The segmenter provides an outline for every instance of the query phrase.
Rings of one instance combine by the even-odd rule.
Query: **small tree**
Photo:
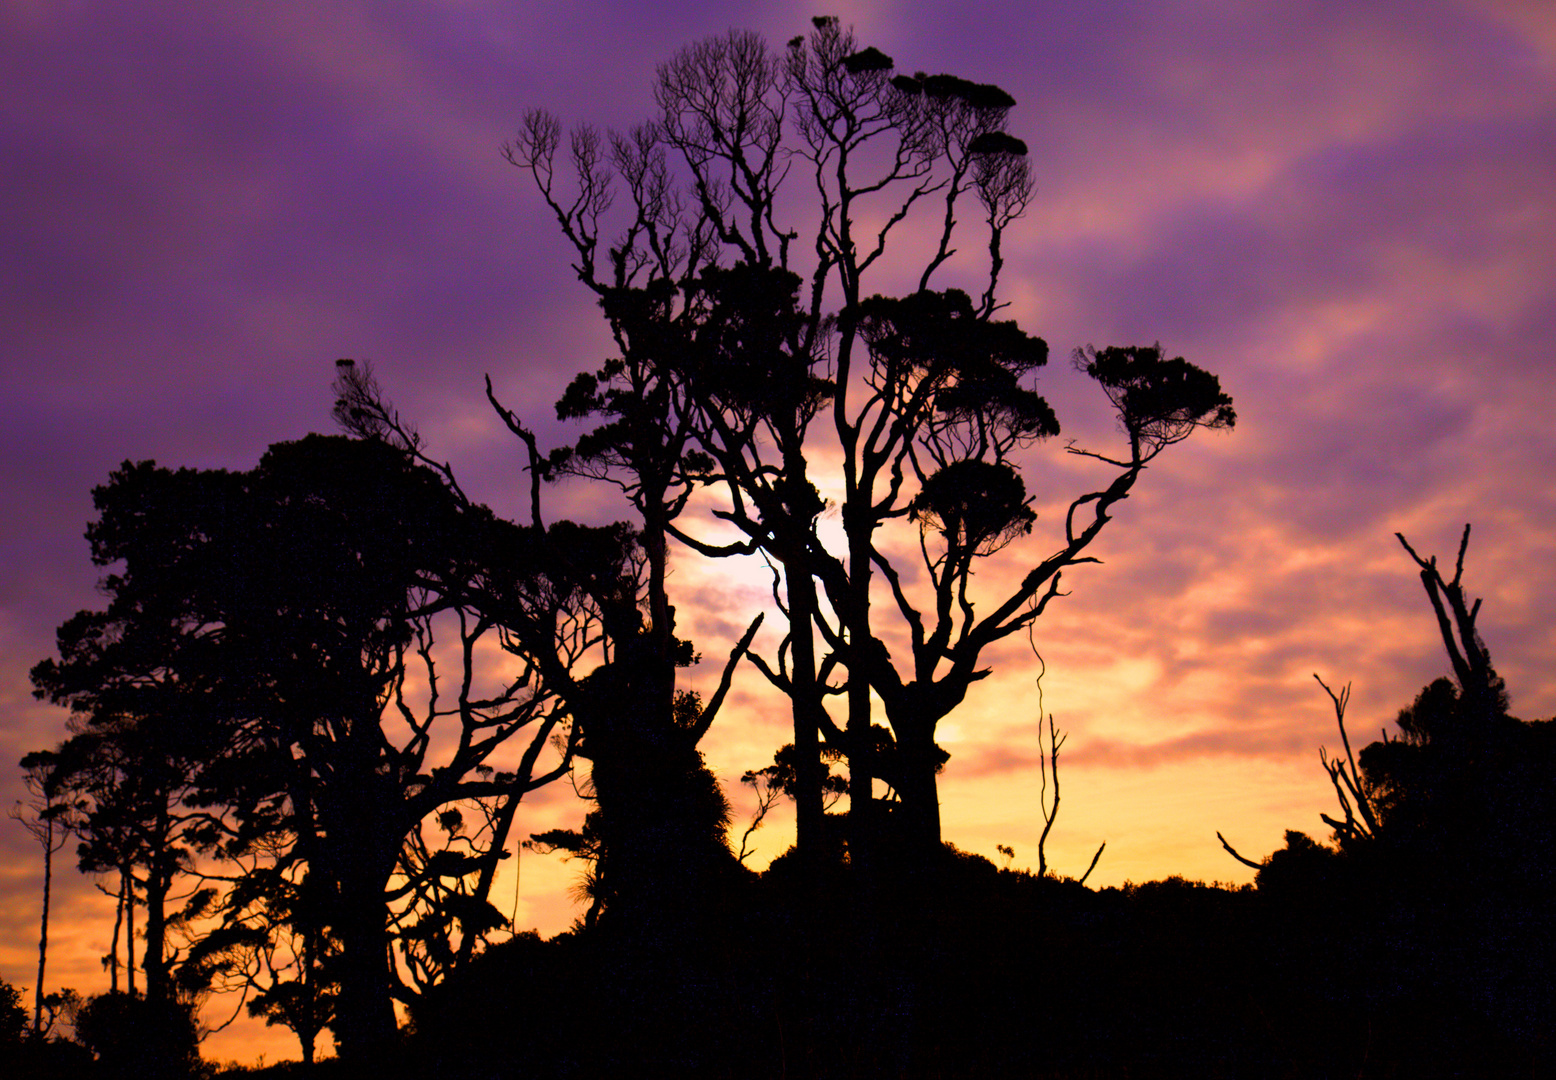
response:
[[[741,775],[741,782],[752,788],[759,801],[750,823],[742,835],[738,857],[742,863],[755,851],[748,846],[750,838],[761,826],[780,796],[797,802],[800,788],[798,777],[799,754],[793,744],[786,744],[775,753],[773,764],[759,770],[749,770]],[[834,775],[830,767],[843,759],[843,753],[835,748],[823,747],[821,751],[823,811],[828,811],[848,793],[848,779],[846,775]]]
[[[97,1062],[97,1075],[115,1078],[167,1077],[171,1080],[196,1076],[200,1071],[197,1027],[191,1010],[187,1004],[120,993],[107,993],[86,999],[76,1017],[76,1038],[92,1052]]]
[[[1397,537],[1418,568],[1453,675],[1428,684],[1397,717],[1398,737],[1388,736],[1363,748],[1358,758],[1377,817],[1376,837],[1416,859],[1450,858],[1462,864],[1462,873],[1489,882],[1547,882],[1556,858],[1549,770],[1556,765],[1556,747],[1550,722],[1525,723],[1510,716],[1508,693],[1476,625],[1482,601],[1467,597],[1462,579],[1471,527],[1465,525],[1451,578],[1445,578],[1435,557],[1422,558],[1401,534]]]
[[[19,1047],[28,1028],[26,1012],[21,1003],[21,994],[18,988],[0,979],[0,1045],[12,1054]]]
[[[1319,977],[1327,984],[1339,969],[1352,990],[1399,1009],[1430,1008],[1435,1022],[1487,1023],[1520,1043],[1543,1037],[1551,1025],[1553,976],[1549,951],[1536,943],[1551,941],[1556,861],[1556,804],[1550,778],[1556,770],[1556,721],[1523,722],[1510,715],[1508,694],[1476,626],[1481,603],[1466,596],[1463,577],[1470,528],[1465,526],[1451,578],[1401,536],[1397,537],[1418,568],[1453,674],[1431,682],[1396,717],[1396,730],[1352,753],[1345,725],[1350,687],[1334,692],[1319,679],[1331,699],[1344,750],[1321,758],[1341,808],[1339,817],[1323,814],[1337,846],[1325,848],[1300,832],[1287,831],[1285,846],[1260,862],[1243,857],[1222,837],[1230,854],[1258,871],[1257,884],[1275,897],[1298,968],[1312,955],[1336,958]]]
[[[24,803],[19,800],[9,813],[36,839],[43,853],[43,881],[37,975],[32,1023],[32,1037],[41,1038],[45,1033],[45,982],[52,881],[52,858],[67,842],[80,820],[82,805],[60,790],[56,775],[57,755],[46,751],[29,754],[21,760],[28,800]]]
[[[37,695],[72,707],[72,735],[51,754],[51,781],[80,807],[73,829],[79,835],[78,866],[85,873],[117,875],[120,883],[110,961],[117,969],[117,943],[121,920],[128,923],[128,991],[135,992],[135,910],[137,903],[146,911],[142,957],[146,994],[161,999],[174,993],[169,973],[178,959],[169,932],[177,917],[175,884],[191,864],[191,830],[210,824],[210,815],[190,802],[201,766],[212,746],[189,706],[203,692],[170,673],[171,635],[150,610],[139,629],[119,625],[120,611],[111,615],[83,612],[60,628],[61,661],[44,661],[32,671]],[[150,656],[164,644],[170,649],[152,666],[114,670],[121,658]],[[141,604],[127,593],[122,598],[126,606]]]

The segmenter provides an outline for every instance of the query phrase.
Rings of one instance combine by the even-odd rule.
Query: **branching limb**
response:
[[[1043,700],[1042,678],[1046,673],[1046,664],[1036,647],[1029,625],[1029,644],[1040,665],[1040,670],[1035,680],[1039,697],[1039,738],[1041,781],[1040,808],[1045,824],[1038,843],[1038,878],[1047,877],[1046,843],[1057,818],[1061,799],[1058,765],[1059,753],[1067,736],[1057,731],[1052,713],[1047,713],[1047,752],[1042,754],[1043,738],[1042,734]],[[1078,881],[1083,884],[1097,864],[1105,847],[1105,841],[1096,851],[1087,870]],[[1053,792],[1051,802],[1048,797],[1048,784],[1050,771],[1052,776]]]
[[[783,793],[783,787],[774,779],[771,768],[748,772],[742,776],[742,782],[748,784],[756,791],[758,798],[758,807],[750,823],[742,835],[739,853],[737,857],[739,862],[744,863],[747,858],[754,853],[754,849],[750,848],[748,842],[753,833],[759,829],[768,813]]]
[[[755,540],[737,541],[724,545],[710,544],[686,533],[672,521],[665,524],[666,532],[680,542],[700,554],[710,558],[718,558],[754,554],[759,548],[759,542]],[[723,512],[715,511],[715,517],[730,517]]]
[[[694,744],[704,736],[720,708],[730,687],[734,671],[742,656],[746,654],[756,633],[763,621],[764,615],[759,612],[733,650],[723,670],[719,684],[714,694],[702,711],[693,733]]]
[[[1346,756],[1344,761],[1330,760],[1325,749],[1320,749],[1321,762],[1331,781],[1345,817],[1345,823],[1339,824],[1322,814],[1323,819],[1347,839],[1372,838],[1377,832],[1377,820],[1365,780],[1358,770],[1344,723],[1345,711],[1349,700],[1351,688],[1349,683],[1337,694],[1315,673],[1314,678],[1328,695],[1332,703]],[[1358,811],[1361,816],[1360,822],[1355,818]]]
[[[336,361],[336,378],[332,386],[337,399],[331,413],[342,429],[359,438],[375,439],[402,450],[413,460],[437,473],[460,502],[469,506],[470,501],[458,483],[450,463],[437,461],[426,454],[420,435],[385,398],[369,360],[358,364],[353,359],[343,358]]]
[[[1235,858],[1239,862],[1256,870],[1262,870],[1264,865],[1249,859],[1243,856],[1234,848],[1230,844],[1219,831],[1216,834],[1224,849]]]
[[[1455,575],[1451,581],[1444,581],[1435,558],[1423,559],[1399,533],[1395,535],[1420,569],[1420,575],[1437,619],[1442,640],[1462,692],[1473,704],[1471,714],[1483,725],[1489,724],[1495,714],[1506,710],[1508,703],[1503,682],[1492,666],[1488,652],[1475,627],[1482,600],[1467,603],[1462,584],[1463,568],[1471,527],[1467,523],[1462,534],[1455,565]]]
[[[1040,766],[1042,774],[1042,785],[1040,795],[1040,808],[1045,824],[1038,843],[1039,863],[1038,876],[1043,877],[1047,875],[1046,843],[1057,816],[1060,803],[1060,789],[1057,761],[1065,736],[1056,732],[1053,715],[1049,713],[1047,718],[1048,730],[1048,753],[1040,758]],[[1048,775],[1052,768],[1053,794],[1051,803],[1047,797]]]
[[[1105,840],[1099,847],[1093,857],[1086,872],[1078,880],[1079,884],[1084,885],[1100,859],[1106,845]]]
[[[529,462],[527,468],[531,476],[531,524],[538,529],[543,528],[541,509],[540,486],[548,471],[538,449],[536,438],[532,432],[521,423],[513,412],[501,404],[495,395],[490,374],[485,376],[485,388],[487,399],[509,430],[523,442],[526,448]]]

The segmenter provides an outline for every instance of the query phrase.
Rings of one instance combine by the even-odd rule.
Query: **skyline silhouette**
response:
[[[1055,358],[1041,385],[1072,435],[1106,442],[1112,423],[1062,361],[1074,347],[1143,338],[1216,372],[1239,404],[1236,436],[1201,440],[1156,467],[1114,532],[1040,624],[1044,704],[1066,732],[1064,812],[1048,845],[1049,864],[1075,874],[1106,839],[1092,886],[1168,875],[1248,880],[1214,840],[1218,828],[1262,856],[1292,827],[1320,836],[1330,788],[1316,757],[1334,723],[1310,676],[1353,685],[1352,737],[1367,742],[1443,665],[1392,532],[1445,556],[1464,520],[1476,523],[1473,581],[1487,605],[1480,625],[1525,719],[1556,712],[1549,610],[1556,574],[1544,552],[1552,517],[1553,267],[1552,148],[1537,136],[1556,120],[1556,20],[1535,8],[1482,3],[1388,17],[1358,3],[1337,19],[1294,14],[1223,22],[1170,5],[1127,27],[1088,11],[995,17],[833,11],[901,65],[995,81],[1017,98],[1011,129],[1032,147],[1038,180],[1030,211],[1005,241],[1007,314],[1052,343]],[[7,720],[0,747],[11,760],[60,738],[65,713],[31,700],[26,676],[66,617],[98,602],[82,536],[92,490],[125,458],[178,466],[250,468],[268,444],[328,430],[334,358],[371,357],[392,398],[481,500],[519,516],[526,497],[519,454],[481,397],[481,374],[552,446],[570,436],[549,411],[569,377],[604,356],[598,313],[573,279],[545,208],[498,153],[529,106],[623,127],[650,113],[652,67],[682,45],[728,27],[723,10],[688,8],[654,20],[614,7],[570,23],[493,8],[440,17],[343,9],[254,21],[232,14],[7,12],[10,161],[4,217],[7,421],[3,474],[15,512],[3,527]],[[999,843],[1036,865],[1039,703],[1030,651],[1024,641],[991,656],[995,672],[951,718],[941,806],[946,839],[994,859]],[[746,672],[704,745],[741,822],[755,803],[737,779],[787,741],[781,706]],[[767,592],[765,571],[681,566],[681,619],[707,657],[724,657]],[[49,983],[98,987],[112,905],[72,868],[57,867]],[[4,829],[1,977],[28,986],[37,926],[38,858],[20,828]],[[523,926],[554,932],[572,920],[572,866],[526,853],[520,893],[501,883]],[[563,786],[527,801],[523,834],[577,824],[583,809]],[[1059,503],[1079,481],[1041,492],[1029,550],[1046,555]],[[782,8],[750,21],[776,46],[807,27],[813,11]],[[596,492],[562,489],[567,515],[604,522],[622,514]],[[780,809],[755,837],[764,865],[793,834]],[[712,689],[718,663],[691,670],[692,685]],[[22,791],[13,769],[0,789],[7,807]]]

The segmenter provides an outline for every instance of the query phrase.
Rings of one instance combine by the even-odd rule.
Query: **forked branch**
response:
[[[1333,705],[1346,759],[1330,759],[1325,748],[1320,748],[1321,762],[1333,785],[1344,816],[1343,823],[1321,813],[1321,818],[1335,830],[1337,836],[1342,842],[1373,838],[1376,834],[1377,820],[1366,782],[1357,767],[1344,722],[1351,689],[1349,683],[1337,694],[1315,673],[1314,678],[1325,691]]]

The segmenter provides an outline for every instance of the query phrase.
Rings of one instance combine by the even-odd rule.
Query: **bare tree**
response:
[[[1059,753],[1068,735],[1055,729],[1053,713],[1049,713],[1047,719],[1047,753],[1040,761],[1042,780],[1040,792],[1040,809],[1045,823],[1038,844],[1039,858],[1038,877],[1045,877],[1048,872],[1046,853],[1046,844],[1058,814],[1060,803],[1060,789],[1058,763]],[[1097,864],[1106,846],[1104,841],[1098,848],[1084,873],[1078,880],[1083,884]],[[1043,749],[1042,730],[1040,725],[1039,732],[1039,750]],[[1052,794],[1050,799],[1048,791],[1050,773],[1052,780]]]
[[[1400,533],[1395,535],[1420,570],[1421,579],[1437,620],[1441,638],[1466,705],[1470,729],[1463,734],[1474,739],[1484,739],[1496,717],[1506,715],[1508,701],[1505,685],[1492,666],[1488,652],[1475,626],[1482,600],[1467,602],[1462,583],[1464,564],[1471,528],[1467,523],[1461,537],[1452,580],[1444,580],[1435,556],[1423,559]]]
[[[1059,812],[1061,795],[1059,776],[1059,753],[1067,737],[1066,733],[1057,731],[1052,712],[1047,713],[1047,750],[1044,752],[1043,723],[1043,699],[1042,678],[1046,671],[1046,665],[1036,647],[1035,642],[1031,642],[1033,653],[1039,664],[1039,672],[1034,681],[1038,691],[1040,771],[1041,781],[1039,806],[1045,824],[1038,841],[1039,862],[1038,877],[1047,876],[1046,844]],[[1097,864],[1105,848],[1105,841],[1098,848],[1086,871],[1079,880],[1083,884]],[[1052,794],[1050,799],[1049,792],[1050,773],[1052,780]],[[1002,847],[1001,852],[1010,850]]]
[[[1336,837],[1342,844],[1371,839],[1377,835],[1378,824],[1368,781],[1357,767],[1345,726],[1345,712],[1350,698],[1350,683],[1337,694],[1315,673],[1314,678],[1328,695],[1333,705],[1345,755],[1343,760],[1338,757],[1331,758],[1325,748],[1320,748],[1321,762],[1331,782],[1343,815],[1343,822],[1325,814],[1319,815],[1334,831]],[[1388,739],[1386,731],[1382,738]]]

